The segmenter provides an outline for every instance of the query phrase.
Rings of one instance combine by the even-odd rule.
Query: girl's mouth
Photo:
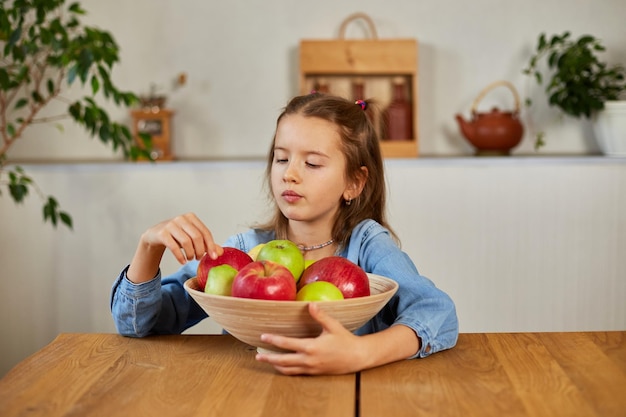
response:
[[[290,203],[294,203],[301,199],[303,197],[297,193],[293,191],[287,190],[288,191],[284,191],[281,195],[286,202]]]

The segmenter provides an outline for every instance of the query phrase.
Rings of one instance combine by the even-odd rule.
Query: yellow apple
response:
[[[251,249],[248,253],[248,254],[254,261],[258,260],[255,258],[257,258],[258,254],[265,245],[265,243],[260,243]]]
[[[305,285],[300,289],[299,289],[296,295],[296,301],[322,301],[339,300],[344,299],[342,292],[332,283],[324,281],[315,281]]]

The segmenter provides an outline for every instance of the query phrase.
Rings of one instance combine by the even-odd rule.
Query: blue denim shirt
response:
[[[399,283],[398,291],[381,311],[355,333],[361,335],[380,331],[396,324],[402,324],[414,330],[422,341],[420,351],[413,357],[424,357],[436,352],[453,347],[456,343],[458,335],[458,321],[454,304],[448,295],[439,289],[427,278],[421,275],[407,254],[402,251],[393,240],[388,230],[373,220],[366,220],[355,227],[348,245],[338,254],[357,264],[367,272],[391,278]],[[111,293],[111,310],[118,332],[125,336],[141,337],[151,334],[179,334],[208,316],[184,289],[183,282],[196,275],[198,261],[190,261],[173,274],[162,279],[160,271],[153,280],[139,284],[133,283],[126,278],[127,266],[115,281]],[[256,230],[251,230],[230,237],[224,245],[234,247],[247,252],[256,245],[275,239],[274,233]]]

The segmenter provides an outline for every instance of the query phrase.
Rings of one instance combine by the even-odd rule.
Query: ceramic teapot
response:
[[[472,105],[472,120],[466,121],[459,113],[455,116],[463,135],[476,149],[476,155],[508,155],[513,148],[519,144],[523,136],[523,126],[519,118],[520,104],[519,95],[513,85],[506,81],[498,81],[491,84],[482,91]],[[499,86],[505,86],[509,88],[514,95],[516,107],[514,111],[502,111],[495,107],[489,112],[478,112],[477,109],[479,103],[489,91]]]

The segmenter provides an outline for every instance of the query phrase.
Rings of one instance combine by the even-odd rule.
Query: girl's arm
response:
[[[160,223],[146,230],[142,235],[131,263],[118,277],[113,286],[111,293],[111,310],[118,332],[123,335],[140,337],[155,333],[179,333],[207,316],[188,295],[183,287],[184,281],[195,275],[197,262],[187,261],[201,258],[206,251],[216,258],[223,248],[214,243],[210,230],[192,213],[188,213]],[[170,250],[183,267],[174,274],[161,280],[159,265],[166,249]]]

